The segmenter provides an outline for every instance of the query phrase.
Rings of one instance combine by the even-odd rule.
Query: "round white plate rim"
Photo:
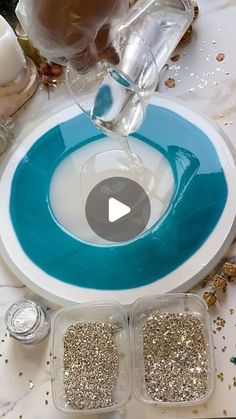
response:
[[[0,243],[0,253],[8,265],[20,280],[40,295],[54,302],[65,306],[90,301],[115,300],[125,304],[130,304],[138,298],[149,295],[178,291],[186,291],[198,283],[200,279],[207,275],[223,256],[235,236],[236,218],[236,176],[231,176],[233,167],[236,175],[236,166],[229,147],[229,140],[216,124],[199,113],[187,107],[181,101],[155,93],[151,103],[168,109],[188,119],[205,132],[209,138],[214,138],[214,144],[226,176],[228,188],[228,199],[223,213],[214,230],[197,252],[177,269],[164,277],[150,284],[137,288],[122,290],[105,290],[89,289],[65,283],[47,274],[32,262],[23,251],[18,240],[11,221],[9,210],[10,193],[12,180],[16,169],[20,161],[35,142],[50,129],[59,124],[73,118],[81,113],[76,104],[51,117],[30,133],[20,145],[13,152],[6,164],[0,182],[0,209],[1,217],[4,221],[1,226]],[[183,277],[187,278],[185,282],[181,282]]]

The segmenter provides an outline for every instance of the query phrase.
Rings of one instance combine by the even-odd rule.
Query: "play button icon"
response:
[[[99,236],[106,240],[113,242],[124,242],[135,238],[142,233],[147,225],[150,218],[150,214],[151,210],[149,198],[144,190],[139,184],[128,178],[122,177],[113,177],[104,180],[96,185],[90,193],[87,199],[85,211],[88,223],[94,232]]]
[[[110,198],[109,201],[109,222],[113,223],[131,212],[131,208],[114,198]]]

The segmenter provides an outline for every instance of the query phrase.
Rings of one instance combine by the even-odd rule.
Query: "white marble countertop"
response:
[[[236,51],[235,47],[236,31],[235,19],[236,15],[236,0],[199,0],[200,14],[194,26],[193,42],[179,50],[180,56],[179,62],[169,62],[170,68],[163,73],[159,88],[161,92],[179,97],[189,104],[214,119],[223,128],[236,147]],[[19,418],[26,419],[61,419],[65,417],[54,408],[51,396],[49,355],[50,349],[48,340],[35,347],[26,347],[22,346],[5,335],[4,315],[10,304],[23,297],[30,297],[39,298],[18,281],[0,259],[0,380],[1,384],[0,395],[0,418],[15,419]],[[224,318],[226,323],[223,329],[214,335],[217,373],[223,372],[224,376],[223,382],[216,377],[216,390],[212,399],[206,405],[193,408],[165,410],[143,406],[132,399],[126,408],[114,414],[108,414],[103,417],[109,419],[151,419],[162,417],[167,419],[174,418],[184,419],[197,418],[212,418],[231,417],[236,418],[236,388],[233,384],[233,377],[236,377],[236,367],[229,360],[232,355],[236,355],[236,283],[231,283],[221,301],[222,307],[218,303],[210,312],[212,321],[218,317]],[[15,130],[16,138],[20,132],[23,136],[48,116],[54,114],[72,103],[64,86],[51,93],[51,100],[47,100],[47,92],[40,88],[37,94],[30,102],[17,116]],[[175,88],[171,89],[166,88],[164,81],[171,76],[176,82]],[[225,59],[221,62],[216,61],[217,53],[225,53]],[[49,303],[45,303],[50,307],[49,312],[53,314],[56,308]],[[236,247],[232,246],[230,254],[236,254]],[[196,291],[202,296],[204,289],[200,288]],[[34,385],[30,387],[30,379]],[[75,419],[76,415],[70,418]]]

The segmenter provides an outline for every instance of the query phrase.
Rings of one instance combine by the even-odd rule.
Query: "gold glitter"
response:
[[[224,408],[223,410],[223,414],[226,416],[227,416],[227,412]]]
[[[225,345],[222,349],[223,354],[226,350],[227,349]]]
[[[47,361],[47,365],[50,365],[50,361]]]
[[[73,323],[67,330],[64,339],[64,382],[66,401],[70,407],[80,409],[97,409],[114,406],[113,393],[117,380],[119,372],[119,354],[117,344],[116,346],[114,335],[117,333],[118,325],[108,323],[90,322]]]
[[[232,387],[230,383],[228,386],[229,391],[230,390],[231,390]]]
[[[4,355],[0,354],[0,358],[1,357]]]
[[[217,53],[216,60],[220,62],[224,60],[225,58],[225,54],[223,53],[219,53],[218,55]]]
[[[22,419],[24,417],[21,415],[19,415],[19,419]]]
[[[150,398],[154,401],[176,402],[183,401],[197,400],[207,393],[208,373],[208,363],[206,351],[206,344],[204,336],[202,332],[202,322],[195,316],[188,313],[164,313],[152,312],[145,321],[143,327],[143,348],[145,372],[146,390]],[[167,350],[168,358],[165,356]]]
[[[166,413],[166,410],[165,409],[161,409],[161,413],[164,414]]]
[[[208,406],[206,402],[203,406],[204,408],[208,409]]]
[[[31,379],[29,382],[29,387],[32,391],[33,387],[34,389],[34,385]]]
[[[223,336],[222,337],[225,341],[225,336]]]
[[[231,307],[229,311],[231,316],[232,315],[234,314],[234,309],[232,308]]]
[[[192,412],[194,414],[198,414],[198,410],[197,409],[193,409]]]
[[[47,391],[46,393],[47,397],[49,395],[49,391]]]
[[[5,359],[5,363],[8,364],[8,359]]]
[[[175,79],[173,78],[168,78],[165,82],[165,86],[169,88],[174,88],[176,84]]]
[[[3,343],[6,341],[3,339],[0,341]]]
[[[216,330],[213,330],[213,334],[216,334]]]
[[[19,372],[18,375],[20,378],[23,374],[23,372]]]
[[[47,407],[48,403],[48,400],[45,400],[45,404]]]
[[[217,327],[216,329],[217,331],[221,331],[222,328],[221,327]]]

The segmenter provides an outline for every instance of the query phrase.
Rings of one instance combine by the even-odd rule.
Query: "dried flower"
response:
[[[225,54],[223,53],[218,53],[216,57],[216,60],[220,62],[224,60],[225,58]]]
[[[165,82],[165,86],[169,88],[174,88],[176,83],[175,84],[175,79],[171,78],[168,78]]]
[[[236,277],[236,264],[234,264],[236,263],[226,262],[223,267],[224,274],[227,276],[232,277]]]
[[[216,274],[213,279],[212,284],[214,288],[220,290],[224,293],[226,291],[227,287],[227,283],[226,278],[222,275]]]
[[[215,305],[216,301],[217,303],[217,298],[215,292],[206,291],[203,295],[203,299],[204,299],[208,306],[209,307]]]
[[[192,26],[190,26],[185,33],[181,39],[179,43],[180,46],[182,46],[182,45],[187,43],[191,41],[192,37],[192,33],[193,31]]]
[[[171,61],[176,62],[180,59],[180,54],[176,54],[171,57]]]

